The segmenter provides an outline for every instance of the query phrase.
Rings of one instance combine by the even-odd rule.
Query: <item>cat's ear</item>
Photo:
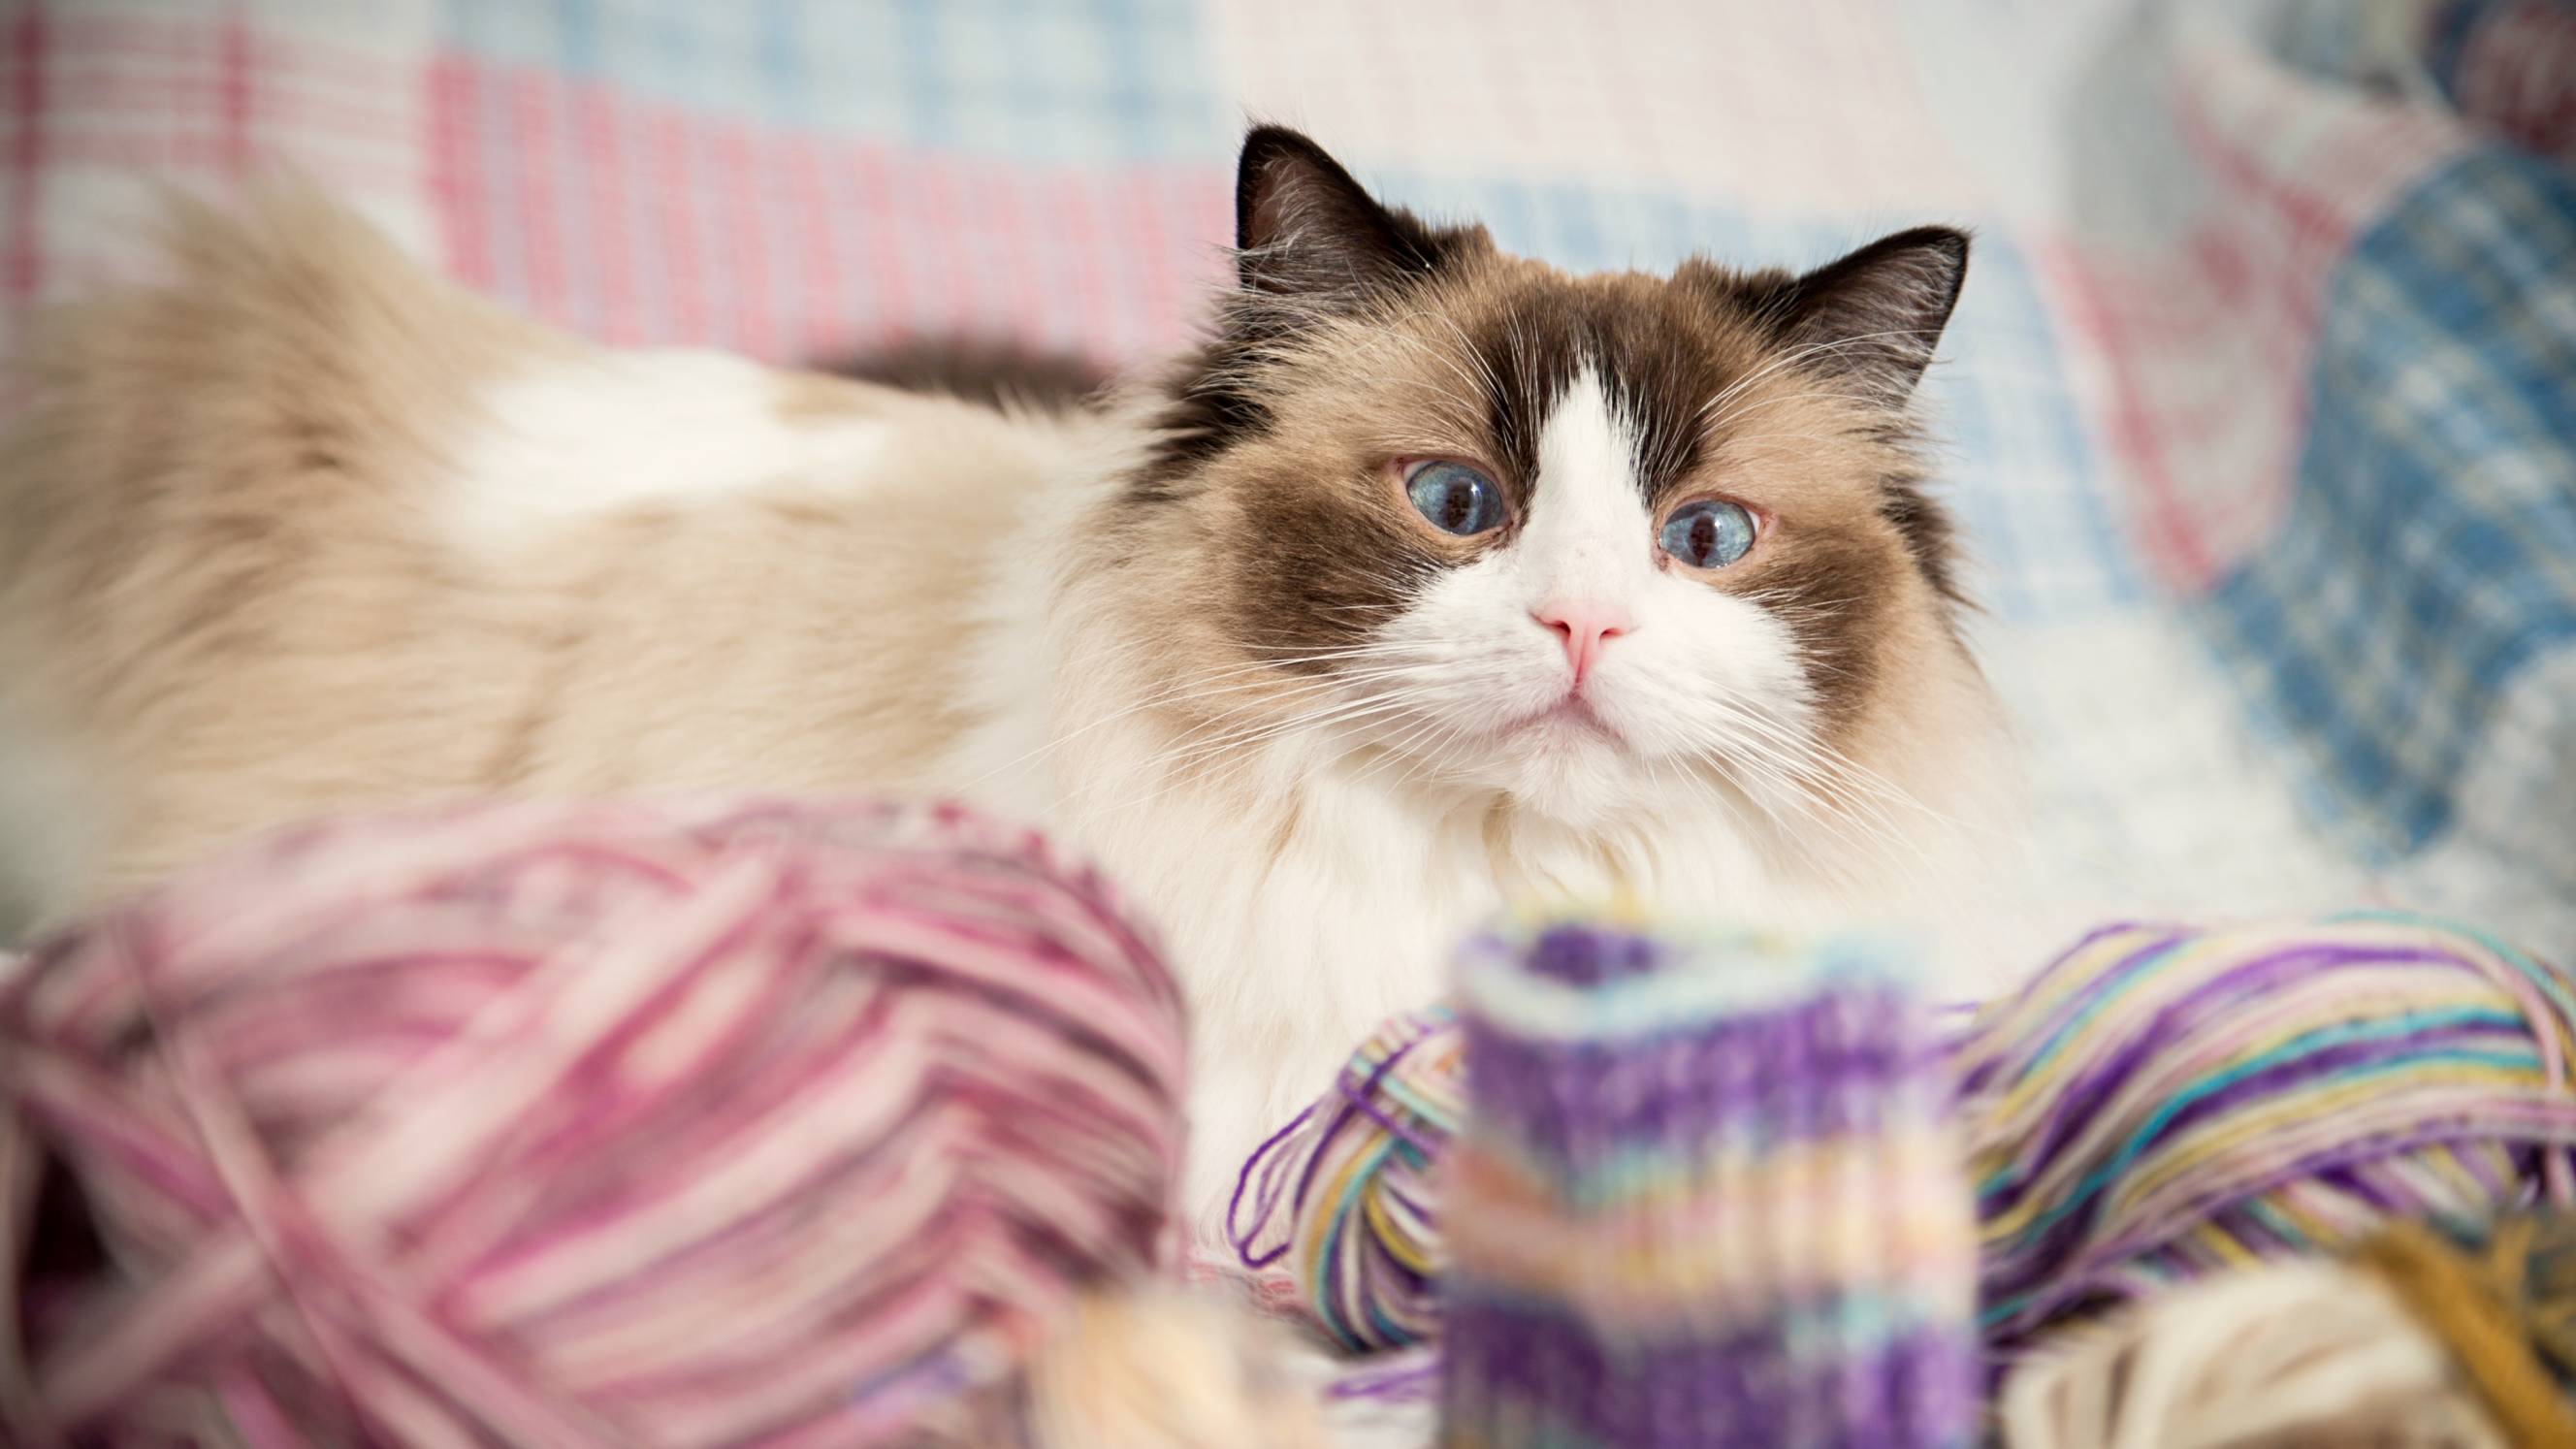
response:
[[[1366,294],[1435,271],[1461,234],[1431,229],[1410,216],[1380,204],[1326,152],[1301,133],[1277,126],[1260,126],[1247,135],[1239,165],[1236,201],[1238,279],[1245,290],[1284,296],[1326,296],[1339,293]]]
[[[1763,287],[1755,299],[1760,311],[1810,367],[1847,376],[1890,403],[1902,403],[1911,393],[1929,362],[1959,297],[1969,254],[1969,237],[1953,229],[1926,226],[1889,236],[1807,273]]]

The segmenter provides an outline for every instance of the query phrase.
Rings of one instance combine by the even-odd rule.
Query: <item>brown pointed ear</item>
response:
[[[1970,245],[1968,235],[1950,228],[1925,227],[1894,234],[1796,278],[1773,284],[1756,295],[1757,304],[1787,343],[1815,370],[1848,376],[1890,402],[1902,403],[1916,386],[1955,307],[1964,279]]]
[[[1341,292],[1365,293],[1397,285],[1435,270],[1465,234],[1430,228],[1405,213],[1382,206],[1328,154],[1301,133],[1277,126],[1260,126],[1247,135],[1239,166],[1236,205],[1239,280],[1246,290],[1281,295],[1323,295]]]

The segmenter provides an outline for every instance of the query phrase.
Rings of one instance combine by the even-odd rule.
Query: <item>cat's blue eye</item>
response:
[[[1660,530],[1658,542],[1667,555],[1694,568],[1715,569],[1734,563],[1750,551],[1757,530],[1751,513],[1740,505],[1720,500],[1698,500],[1676,509]]]
[[[1506,512],[1500,488],[1488,476],[1465,464],[1447,460],[1434,460],[1416,465],[1406,477],[1407,496],[1416,510],[1434,526],[1455,536],[1474,536],[1497,528],[1505,521]]]

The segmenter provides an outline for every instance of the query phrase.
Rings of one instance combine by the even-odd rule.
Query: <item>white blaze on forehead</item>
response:
[[[1640,488],[1639,443],[1634,427],[1616,411],[1596,369],[1587,363],[1561,394],[1541,430],[1533,502],[1520,542],[1540,598],[1585,598],[1617,602],[1634,588],[1632,580],[1650,569],[1651,527]]]

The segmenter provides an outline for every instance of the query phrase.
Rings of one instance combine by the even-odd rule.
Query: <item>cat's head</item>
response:
[[[1629,272],[1576,277],[1498,252],[1482,228],[1435,226],[1380,203],[1304,136],[1264,127],[1247,139],[1238,182],[1238,275],[1212,339],[1167,386],[1157,452],[1128,482],[1114,514],[1134,558],[1186,559],[1157,577],[1172,698],[1206,717],[1199,739],[1243,741],[1307,729],[1384,758],[1388,778],[1506,793],[1556,817],[1579,822],[1703,785],[1761,798],[1816,783],[1910,697],[1922,672],[1965,670],[1951,618],[1959,599],[1947,517],[1921,492],[1908,403],[1959,292],[1969,243],[1955,230],[1909,230],[1803,275],[1686,262],[1667,278]]]

